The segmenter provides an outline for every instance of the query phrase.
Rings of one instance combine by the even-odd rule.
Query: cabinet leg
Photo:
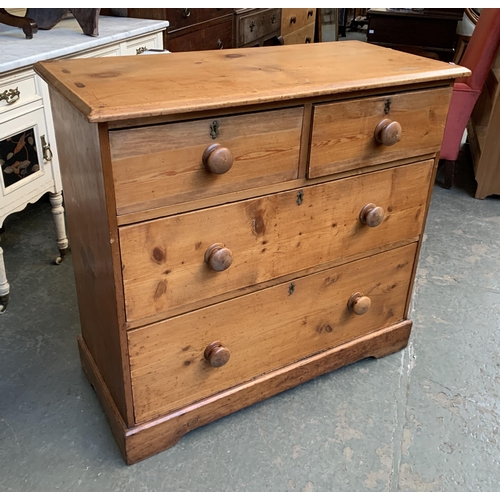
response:
[[[62,205],[63,199],[61,191],[56,193],[49,193],[49,197],[52,208],[52,212],[55,224],[57,243],[60,254],[55,260],[55,264],[61,264],[67,252],[68,246],[68,241],[66,233],[64,217],[64,209]]]
[[[444,187],[447,189],[451,189],[452,185],[453,185],[455,166],[455,161],[445,160],[444,163]]]
[[[3,256],[3,250],[0,245],[0,314],[3,314],[6,310],[9,299],[9,293],[10,287],[7,279],[4,261]]]

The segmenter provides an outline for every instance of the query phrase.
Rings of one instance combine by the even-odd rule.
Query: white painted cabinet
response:
[[[56,239],[60,254],[55,260],[56,264],[62,262],[68,246],[64,221],[64,213],[59,162],[47,85],[33,72],[32,65],[39,60],[66,57],[103,57],[140,54],[147,49],[163,49],[163,30],[168,26],[168,22],[122,18],[100,17],[100,37],[85,37],[74,20],[63,21],[53,30],[37,32],[31,40],[26,40],[21,30],[9,27],[0,28],[0,44],[2,48],[0,58],[0,229],[8,216],[25,208],[28,203],[35,203],[44,193],[49,193],[55,225]],[[10,290],[3,258],[3,251],[0,245],[0,314],[6,310]],[[20,53],[17,59],[12,55],[16,50]]]

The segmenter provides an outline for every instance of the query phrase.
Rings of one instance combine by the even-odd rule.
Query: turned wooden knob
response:
[[[296,22],[296,16],[291,16],[290,19],[290,24],[295,24]]]
[[[230,249],[226,247],[221,243],[215,243],[208,248],[205,253],[205,261],[213,270],[218,272],[223,271],[227,269],[231,266],[233,259],[232,253]]]
[[[203,163],[208,171],[215,174],[223,174],[230,170],[233,164],[234,158],[230,150],[218,144],[211,144],[204,152],[202,158]]]
[[[229,361],[230,357],[230,351],[219,342],[212,342],[205,350],[204,355],[205,359],[209,362],[212,367],[220,367],[225,365]]]
[[[393,121],[389,119],[384,119],[376,126],[374,134],[376,141],[387,146],[390,146],[395,144],[401,140],[402,130],[401,125],[397,121]]]
[[[384,219],[385,212],[383,208],[371,203],[364,206],[360,213],[359,218],[362,223],[370,227],[376,227],[381,224]]]
[[[349,298],[348,303],[348,308],[353,311],[357,315],[362,315],[366,313],[370,308],[371,304],[371,300],[369,297],[362,294],[358,292],[356,292]]]
[[[307,15],[307,17],[313,16],[314,12],[312,9],[309,9]]]

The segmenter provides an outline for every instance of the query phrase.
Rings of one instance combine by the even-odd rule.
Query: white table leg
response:
[[[63,200],[62,193],[60,191],[56,193],[49,193],[50,202],[52,206],[52,212],[55,224],[57,243],[60,254],[55,260],[55,264],[61,264],[66,254],[68,246],[68,241],[66,233],[64,217],[64,209],[62,205]]]
[[[6,273],[4,261],[3,256],[3,250],[0,245],[0,314],[4,313],[8,303],[9,299],[9,293],[10,287],[8,283]]]

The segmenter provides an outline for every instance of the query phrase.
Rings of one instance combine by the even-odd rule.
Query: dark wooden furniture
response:
[[[133,17],[168,20],[170,25],[165,34],[164,44],[167,49],[173,52],[193,51],[282,44],[281,36],[281,9],[266,9],[262,8],[246,9],[218,8],[187,8],[183,9],[167,8],[128,8],[128,16]]]
[[[126,462],[134,463],[175,444],[184,433],[327,372],[368,356],[381,357],[406,347],[412,323],[407,316],[420,245],[454,78],[469,73],[466,69],[355,41],[120,58],[43,62],[35,68],[50,85],[72,245],[82,330],[79,344],[83,367],[103,406]]]
[[[233,47],[233,9],[229,8],[128,8],[128,17],[168,20],[170,24],[165,33],[164,42],[164,47],[173,52],[220,49]]]
[[[11,14],[12,13],[7,12],[5,8],[0,8],[0,23],[10,26],[17,27],[21,28],[27,39],[32,39],[34,34],[36,34],[38,30],[38,26],[34,20],[28,17],[23,16],[23,17]]]
[[[368,24],[367,42],[440,59],[447,62],[453,60],[456,40],[456,32],[458,21],[462,18],[464,9],[393,9],[377,8],[367,10]]]

